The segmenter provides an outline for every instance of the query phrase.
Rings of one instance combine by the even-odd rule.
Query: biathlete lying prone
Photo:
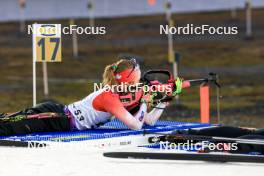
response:
[[[63,131],[78,130],[93,129],[111,120],[112,116],[116,117],[131,129],[138,130],[136,129],[141,129],[143,124],[154,125],[161,115],[167,104],[166,102],[161,102],[157,104],[156,108],[147,113],[147,102],[150,97],[149,96],[138,93],[133,94],[133,101],[127,102],[124,103],[120,98],[121,94],[126,94],[130,92],[115,92],[115,90],[107,91],[105,89],[101,89],[92,93],[83,99],[68,105],[66,105],[50,102],[43,103],[33,107],[25,109],[16,113],[7,115],[3,113],[2,118],[0,113],[0,135],[26,134],[36,132]],[[126,86],[127,85],[134,85],[140,82],[141,73],[139,65],[135,59],[127,60],[123,59],[113,64],[106,66],[103,76],[103,84],[111,86],[116,85]],[[62,117],[52,118],[24,118],[19,119],[19,117],[26,115],[29,117],[42,113],[55,113],[60,115]]]

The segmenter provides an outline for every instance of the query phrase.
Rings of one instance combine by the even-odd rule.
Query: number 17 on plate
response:
[[[61,54],[61,25],[59,24],[33,24],[33,60],[36,62],[61,62],[62,55]]]

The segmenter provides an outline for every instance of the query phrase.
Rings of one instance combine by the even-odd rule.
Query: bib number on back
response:
[[[76,117],[79,121],[83,121],[84,120],[84,116],[82,114],[81,110],[75,110],[74,113]]]

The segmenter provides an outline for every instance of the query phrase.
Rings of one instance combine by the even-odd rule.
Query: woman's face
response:
[[[135,88],[135,85],[136,87],[139,82],[140,84],[141,72],[139,68],[137,68],[137,70],[136,68],[130,76],[130,79],[131,81],[124,83],[121,84],[123,88],[123,90],[126,90],[123,92],[131,92],[129,91],[130,89],[130,88],[134,89],[132,88]],[[130,87],[131,85],[132,87]]]
[[[140,81],[141,75],[141,71],[138,67],[134,72],[133,77],[133,81],[132,81],[127,84],[131,85],[135,85],[139,83]]]

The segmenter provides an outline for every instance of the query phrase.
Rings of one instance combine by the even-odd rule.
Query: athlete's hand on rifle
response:
[[[142,98],[141,97],[141,102],[145,103],[149,104],[147,103],[152,104],[153,103],[154,97],[155,97],[157,93],[154,93],[144,92]]]
[[[183,79],[178,77],[175,81],[175,88],[173,92],[172,91],[172,96],[176,96],[176,95],[181,93],[182,92],[183,84]]]
[[[157,94],[159,94],[155,92],[151,93],[147,92],[146,94],[145,92],[141,99],[141,100],[142,103],[146,103],[148,107],[148,108],[152,108],[163,109],[169,105],[169,101],[172,101],[170,100],[162,102],[158,100],[156,100],[157,98]],[[162,106],[162,108],[158,107],[161,106]]]

